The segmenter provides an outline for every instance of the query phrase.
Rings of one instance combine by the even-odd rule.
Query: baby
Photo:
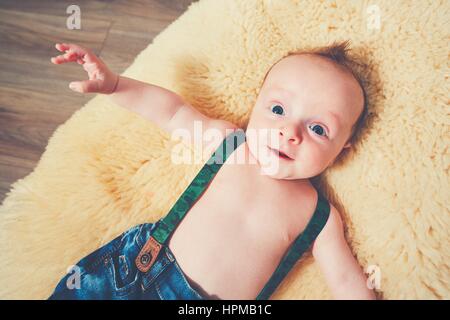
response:
[[[273,65],[266,75],[245,131],[228,121],[213,119],[201,113],[175,93],[161,87],[114,74],[104,63],[89,50],[74,44],[55,44],[58,50],[65,53],[51,59],[54,64],[73,62],[81,63],[90,80],[72,82],[69,86],[72,90],[83,93],[91,92],[108,94],[115,103],[151,121],[174,136],[182,131],[192,133],[200,128],[202,135],[216,137],[199,141],[211,157],[165,217],[156,222],[139,225],[125,232],[77,263],[81,276],[79,286],[74,288],[68,275],[60,281],[50,299],[268,299],[303,253],[310,248],[335,299],[375,299],[375,293],[368,287],[365,275],[346,243],[340,213],[318,192],[309,179],[318,175],[331,165],[345,148],[349,148],[366,112],[366,96],[360,80],[349,66],[346,54],[348,43],[344,42],[314,51],[290,53]],[[245,160],[237,163],[232,158]]]

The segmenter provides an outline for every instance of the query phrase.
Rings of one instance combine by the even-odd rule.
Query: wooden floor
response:
[[[132,63],[137,54],[149,44],[154,37],[184,12],[193,0],[73,0],[0,0],[0,203],[3,201],[13,182],[26,176],[33,170],[45,149],[49,138],[56,128],[94,96],[74,93],[68,87],[69,82],[86,78],[84,70],[74,63],[63,69],[51,63],[49,58],[59,53],[53,46],[58,42],[76,43],[91,48],[115,73],[121,73]],[[71,30],[66,27],[68,15],[66,8],[74,2],[81,8],[81,30]]]

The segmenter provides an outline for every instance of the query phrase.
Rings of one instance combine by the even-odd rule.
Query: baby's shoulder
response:
[[[218,130],[222,133],[224,137],[234,131],[239,129],[239,127],[233,123],[229,121],[220,119],[212,119],[206,125],[206,129],[213,129]]]
[[[329,216],[325,225],[317,237],[316,242],[320,242],[329,243],[333,241],[336,237],[343,236],[344,232],[344,227],[341,215],[340,213],[332,203],[329,203],[330,207],[330,211]]]
[[[210,122],[204,130],[202,142],[203,142],[203,152],[205,157],[210,157],[220,146],[223,142],[227,136],[240,129],[238,126],[229,121],[217,119],[215,119],[210,121]]]

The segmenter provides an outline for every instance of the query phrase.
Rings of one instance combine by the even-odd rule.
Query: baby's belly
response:
[[[193,207],[178,226],[169,242],[169,246],[181,268],[195,289],[211,298],[228,299],[255,299],[274,271],[289,244],[286,238],[281,236],[283,231],[276,227],[276,223],[271,227],[268,221],[257,222],[264,219],[249,219],[249,215],[241,212],[234,214],[228,209],[226,213],[216,209],[211,212],[202,212]]]

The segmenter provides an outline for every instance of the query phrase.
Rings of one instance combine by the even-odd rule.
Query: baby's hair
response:
[[[277,62],[289,56],[303,54],[320,55],[318,56],[324,57],[330,60],[352,74],[352,76],[356,79],[362,90],[363,96],[363,110],[352,128],[349,141],[353,143],[361,130],[364,127],[368,111],[368,100],[366,91],[363,83],[363,74],[358,71],[356,67],[364,67],[362,63],[359,62],[355,59],[349,56],[348,51],[349,53],[350,40],[345,40],[347,41],[335,42],[331,45],[305,50],[300,50],[290,51],[280,59]],[[271,68],[270,67],[265,76],[263,82],[264,82]]]

